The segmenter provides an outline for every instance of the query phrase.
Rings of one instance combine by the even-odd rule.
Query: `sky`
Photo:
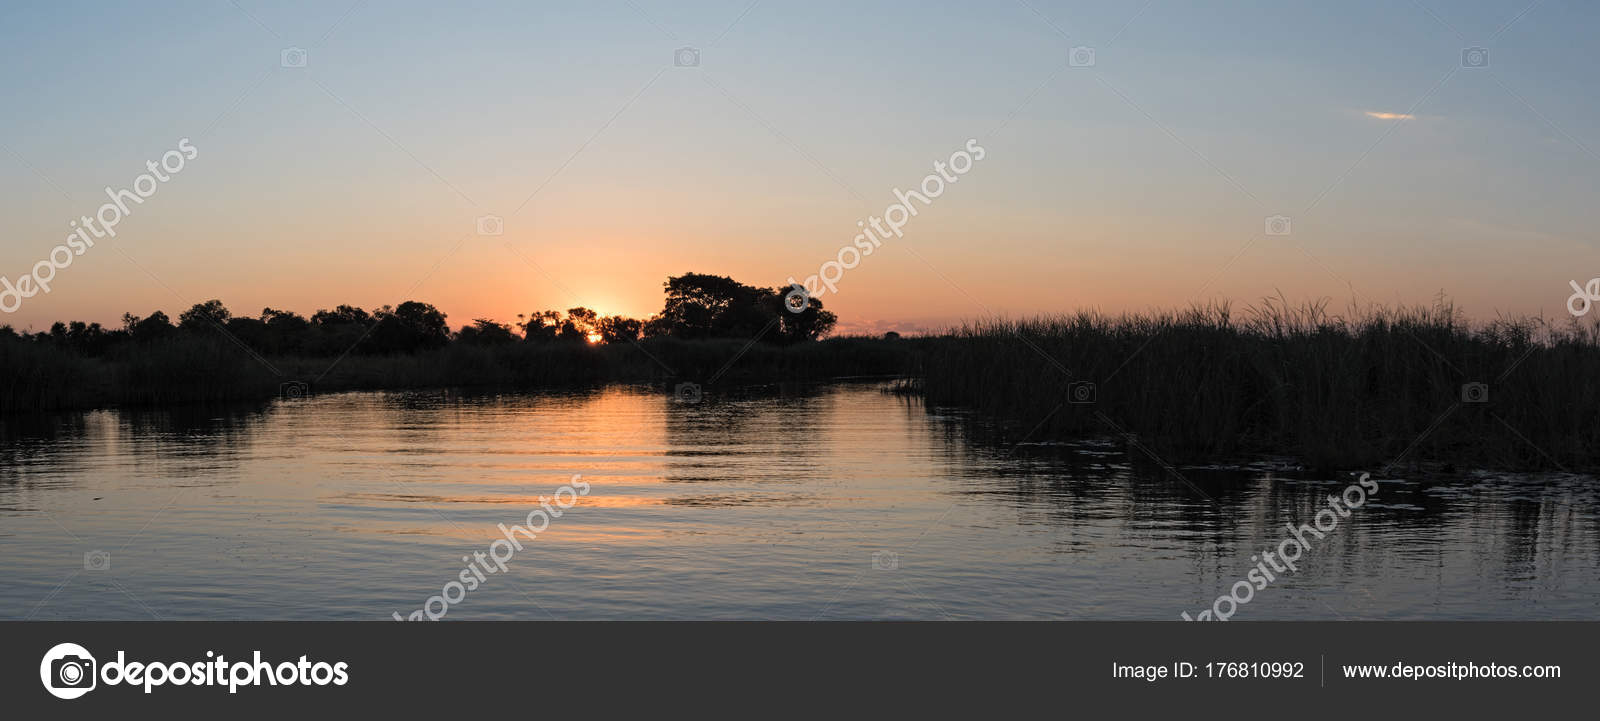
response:
[[[369,308],[415,299],[438,305],[455,324],[577,306],[642,318],[660,310],[664,279],[692,270],[774,287],[815,273],[897,198],[974,139],[987,153],[821,297],[846,332],[934,329],[966,320],[1097,310],[1116,314],[1226,299],[1242,307],[1279,294],[1294,302],[1427,304],[1442,291],[1476,319],[1520,314],[1565,317],[1570,285],[1597,276],[1600,114],[1594,39],[1600,6],[1574,0],[1367,2],[827,2],[434,2],[6,2],[0,12],[0,274],[15,284],[119,191],[186,138],[195,155],[97,241],[0,322],[37,331],[71,318],[118,326],[123,312],[177,311],[215,297],[243,316],[268,306],[308,314],[346,302]],[[503,218],[502,235],[479,234],[484,216]]]

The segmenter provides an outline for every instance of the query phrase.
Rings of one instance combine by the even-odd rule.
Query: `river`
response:
[[[1110,440],[1059,445],[988,441],[981,422],[861,382],[795,388],[712,391],[693,404],[655,389],[625,386],[547,394],[470,394],[447,391],[332,394],[217,411],[106,410],[5,422],[0,429],[0,606],[11,619],[388,619],[420,610],[445,619],[1169,619],[1217,608],[1238,619],[1600,619],[1600,528],[1594,477],[1463,472],[1445,478],[1376,474],[1377,492],[1260,588],[1246,580],[1260,551],[1274,549],[1356,479],[1305,474],[1282,460],[1164,470]],[[569,483],[587,491],[508,559],[500,525],[516,526]]]

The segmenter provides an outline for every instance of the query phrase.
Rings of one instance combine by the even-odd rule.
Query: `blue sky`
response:
[[[1593,42],[1600,8],[1581,2],[1236,2],[1208,8],[1185,2],[799,3],[767,2],[237,2],[7,4],[0,12],[0,211],[0,274],[15,279],[62,241],[68,221],[99,207],[104,186],[127,187],[149,161],[188,136],[201,155],[120,227],[117,243],[96,246],[3,323],[41,327],[58,318],[101,320],[220,297],[238,312],[430,300],[457,321],[580,304],[640,316],[657,309],[661,279],[691,269],[767,285],[811,272],[849,241],[857,222],[974,137],[992,154],[918,219],[906,237],[852,269],[829,304],[851,329],[922,328],[987,314],[1027,315],[1094,307],[1117,312],[1229,297],[1243,304],[1279,291],[1290,297],[1422,304],[1443,289],[1475,315],[1561,313],[1570,280],[1596,276],[1593,191],[1600,176]],[[507,217],[505,237],[476,237],[474,219],[490,213]],[[1290,237],[1263,236],[1264,216],[1289,215]],[[1487,48],[1488,68],[1462,68],[1463,47]],[[700,68],[673,68],[674,49],[698,48]],[[1095,47],[1094,67],[1067,67],[1075,46]],[[306,68],[281,67],[285,47],[307,48]]]

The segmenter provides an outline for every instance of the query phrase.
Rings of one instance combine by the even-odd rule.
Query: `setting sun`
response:
[[[0,14],[0,483],[0,679],[13,712],[94,692],[89,708],[244,703],[265,713],[327,701],[437,707],[473,721],[528,704],[521,640],[538,633],[542,663],[582,680],[538,699],[595,707],[837,706],[876,689],[886,716],[974,705],[1000,716],[1146,702],[1206,718],[1279,707],[1354,717],[1376,707],[1477,719],[1493,697],[1582,712],[1600,665],[1600,382],[1600,96],[1592,86],[1600,1],[1225,2],[628,0],[621,2],[202,0],[140,2],[4,0]]]

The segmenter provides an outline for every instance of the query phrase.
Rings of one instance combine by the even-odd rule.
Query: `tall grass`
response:
[[[139,345],[105,358],[88,358],[49,344],[0,337],[0,414],[40,412],[115,404],[152,405],[230,401],[265,397],[278,390],[280,383],[269,369],[235,346],[211,339],[178,338]]]
[[[1527,468],[1592,467],[1600,460],[1600,337],[1595,325],[1557,327],[1537,319],[1505,319],[1473,326],[1447,301],[1422,309],[1355,308],[1343,315],[1329,314],[1325,304],[1292,305],[1272,298],[1237,315],[1228,304],[1205,305],[1178,312],[1114,316],[1085,312],[1070,316],[970,324],[930,348],[923,388],[931,402],[969,406],[1014,421],[1037,441],[1128,432],[1171,462],[1259,453],[1289,454],[1319,468],[1358,468],[1422,462]],[[1463,402],[1464,384],[1487,383],[1487,402]],[[1071,403],[1073,388],[1093,390],[1093,403]]]

